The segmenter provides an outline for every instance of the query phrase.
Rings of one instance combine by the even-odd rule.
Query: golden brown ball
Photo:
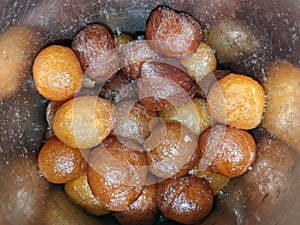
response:
[[[206,130],[200,135],[199,140],[199,147],[202,155],[199,166],[199,170],[208,170],[214,172],[218,172],[225,176],[232,177],[236,177],[241,175],[248,171],[249,168],[253,163],[256,157],[256,144],[253,137],[247,132],[243,130],[220,124],[217,124],[212,126]]]
[[[79,149],[69,147],[63,143],[55,137],[51,137],[53,138],[48,139],[41,149],[38,156],[38,165],[40,170],[45,177],[49,182],[57,184],[61,184],[69,182],[76,179],[86,172],[87,167],[87,163],[84,158]]]
[[[261,123],[264,110],[265,102],[265,93],[263,87],[255,80],[250,77],[244,75],[236,74],[231,73],[221,79],[216,83],[213,86],[210,90],[207,97],[208,110],[215,121],[235,127],[242,129],[252,129],[256,127]]]
[[[54,117],[53,122],[53,129],[56,136],[63,142],[71,147],[76,148],[84,149],[93,147],[99,144],[109,135],[113,128],[114,125],[115,115],[114,105],[107,100],[96,96],[83,96],[81,97],[73,98],[62,105],[57,111]]]
[[[102,145],[94,150],[89,159],[88,178],[88,182],[92,191],[95,196],[102,204],[106,208],[113,211],[124,211],[129,205],[135,201],[142,192],[145,183],[147,178],[147,159],[143,152],[129,147],[118,140],[118,138],[114,136],[110,136],[105,139]]]
[[[78,92],[82,86],[83,72],[79,61],[77,57],[71,48],[63,46],[57,45],[51,45],[51,46],[44,48],[36,57],[34,61],[33,68],[33,75],[36,86],[40,94],[46,98],[53,101],[65,101],[75,96],[76,92]]]

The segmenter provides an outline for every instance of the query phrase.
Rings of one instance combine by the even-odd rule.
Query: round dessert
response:
[[[84,158],[79,149],[69,147],[63,143],[55,137],[51,137],[53,138],[48,139],[41,149],[38,156],[38,165],[39,169],[45,177],[49,182],[57,184],[61,184],[69,182],[76,179],[82,175],[86,171],[87,167],[87,163]]]
[[[248,76],[236,74],[231,73],[221,79],[216,83],[212,87],[209,92],[207,98],[208,109],[210,113],[214,120],[220,123],[227,124],[234,127],[247,130],[252,129],[256,127],[261,123],[264,110],[265,102],[265,93],[263,87],[256,81]]]
[[[146,182],[147,178],[147,160],[145,155],[141,152],[125,145],[114,136],[110,136],[103,141],[102,145],[94,150],[89,159],[88,178],[88,182],[92,192],[105,208],[114,211],[122,211],[124,210],[137,199],[142,192],[143,186]]]
[[[107,100],[94,96],[83,96],[81,97],[73,98],[65,103],[59,108],[55,114],[53,121],[53,129],[54,133],[62,142],[71,147],[76,148],[85,149],[90,148],[96,146],[102,142],[111,132],[114,126],[115,114],[114,105]]]
[[[202,29],[199,23],[190,15],[184,12],[175,11],[170,7],[163,5],[154,9],[149,16],[146,28],[146,39],[151,40],[150,45],[161,54],[168,57],[185,58],[191,56],[197,49],[202,37]]]
[[[111,213],[111,211],[110,211],[103,206],[95,197],[92,192],[89,186],[87,178],[87,172],[82,175],[77,179],[64,184],[64,189],[69,198],[77,205],[84,209],[85,210],[89,213],[98,216],[105,215]]]
[[[198,223],[205,217],[206,217],[211,210],[213,205],[213,196],[205,181],[199,178],[194,176],[190,176],[186,175],[175,179],[168,179],[158,184],[157,197],[157,203],[160,210],[162,214],[166,217],[183,224],[194,224]]]
[[[164,178],[169,178],[173,176],[179,177],[186,174],[196,163],[200,153],[197,144],[198,140],[198,136],[194,134],[190,131],[183,125],[178,122],[174,121],[168,121],[165,123],[159,124],[153,129],[151,134],[144,144],[144,149],[148,152],[146,152],[148,160],[149,167],[149,171],[159,177]]]
[[[123,211],[115,212],[114,215],[121,225],[152,225],[158,218],[158,208],[156,200],[157,191],[157,187],[156,183],[151,185],[145,186],[141,194],[136,201],[135,201],[127,208]]]
[[[225,176],[230,177],[236,177],[241,175],[248,171],[249,167],[253,164],[256,156],[256,144],[253,137],[247,132],[243,130],[220,124],[217,124],[212,126],[206,130],[200,135],[199,140],[199,147],[202,155],[199,166],[199,170],[202,171],[208,170],[213,172],[217,172]]]
[[[84,72],[86,76],[95,81],[99,83],[105,82],[107,80],[114,74],[116,73],[119,67],[118,58],[118,51],[116,47],[115,49],[114,39],[108,30],[103,26],[95,23],[96,24],[89,24],[76,34],[72,42],[71,47],[75,52],[79,59],[82,66]]]
[[[65,101],[75,96],[76,92],[79,91],[82,85],[83,72],[79,61],[77,57],[71,48],[63,46],[57,45],[53,45],[43,49],[36,57],[34,61],[33,68],[33,75],[36,86],[40,94],[46,98],[53,101]]]

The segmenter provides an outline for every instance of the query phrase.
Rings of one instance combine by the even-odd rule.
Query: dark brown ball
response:
[[[124,46],[120,55],[120,62],[122,71],[126,74],[129,75],[132,80],[136,80],[139,77],[140,69],[142,65],[145,61],[158,59],[161,57],[151,48],[150,44],[149,46],[150,41],[144,40],[137,40],[131,42]]]
[[[99,24],[90,24],[81,30],[73,39],[71,47],[75,52],[79,59],[86,76],[99,83],[103,82],[107,80],[115,73],[116,73],[119,67],[118,62],[118,52],[114,44],[114,39],[110,33],[106,28]]]
[[[139,98],[141,104],[145,106],[149,109],[155,111],[170,110],[178,107],[189,102],[194,95],[197,88],[196,82],[185,72],[176,66],[169,63],[163,62],[153,62],[149,61],[144,63],[141,69],[140,76],[137,82]]]
[[[176,221],[183,224],[193,224],[197,223],[207,216],[211,210],[213,205],[213,196],[205,181],[201,179],[194,176],[189,176],[187,175],[182,177],[174,179],[168,179],[158,184],[157,199],[157,203],[160,210],[163,215],[168,218]]]
[[[104,98],[108,100],[113,103],[118,103],[123,100],[130,99],[134,99],[138,100],[138,95],[136,83],[132,82],[125,74],[120,71],[116,74],[116,75],[109,79],[104,85],[100,92],[100,97]]]
[[[121,225],[152,225],[156,220],[158,216],[158,209],[156,201],[157,187],[156,183],[148,186],[145,186],[141,194],[136,201],[133,202],[128,208],[123,211],[119,212],[115,212],[114,215]]]
[[[168,57],[183,58],[190,56],[195,52],[197,48],[200,43],[202,36],[202,29],[200,25],[193,17],[188,14],[184,12],[176,11],[171,8],[167,6],[163,5],[155,8],[151,13],[147,23],[146,30],[146,36],[147,40],[151,40],[150,45],[155,49],[161,54]]]

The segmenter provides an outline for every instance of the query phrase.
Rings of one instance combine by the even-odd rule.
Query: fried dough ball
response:
[[[267,131],[284,141],[293,148],[300,148],[300,120],[299,116],[300,108],[300,68],[292,64],[285,60],[282,60],[271,65],[266,72],[266,78],[263,83],[266,93],[267,98],[266,109],[264,116],[263,125]]]
[[[206,217],[211,210],[213,205],[213,196],[205,181],[197,177],[193,176],[185,175],[185,176],[177,178],[172,179],[172,178],[166,180],[158,184],[157,197],[157,203],[160,210],[163,215],[168,218],[176,221],[183,224],[194,224],[198,223],[205,217]]]
[[[101,83],[106,81],[115,73],[116,73],[119,67],[118,58],[118,50],[115,48],[114,39],[108,30],[104,26],[94,23],[96,24],[89,24],[76,34],[72,42],[71,46],[74,51],[78,57],[81,64],[84,72],[86,76],[95,81]]]
[[[194,95],[197,88],[196,82],[186,73],[178,67],[165,62],[154,62],[148,61],[143,64],[140,72],[140,76],[137,82],[140,103],[145,106],[149,109],[155,111],[170,110],[178,107],[189,102]]]
[[[217,124],[212,126],[206,130],[200,135],[199,140],[199,147],[202,155],[199,166],[199,170],[203,171],[207,170],[213,172],[217,172],[225,176],[230,177],[236,177],[241,175],[248,171],[249,167],[253,164],[256,156],[256,144],[253,137],[246,131],[231,127],[226,125],[221,124]]]
[[[171,110],[160,111],[159,116],[163,119],[167,121],[175,121],[179,122],[183,124],[188,128],[195,134],[198,135],[203,132],[203,131],[215,123],[208,113],[207,109],[206,102],[204,99],[198,98],[194,98],[193,100],[186,104],[175,109]]]
[[[137,40],[127,44],[123,49],[120,56],[120,63],[122,71],[126,74],[129,75],[132,80],[136,80],[139,76],[141,67],[144,62],[150,60],[157,60],[161,57],[151,48],[150,43],[150,41],[142,40]]]
[[[207,97],[208,110],[215,121],[220,123],[227,124],[234,127],[247,130],[255,128],[261,123],[264,110],[265,102],[265,93],[263,87],[256,81],[248,76],[236,74],[229,74],[218,81],[210,90]]]
[[[149,171],[154,174],[158,177],[165,178],[169,178],[173,176],[179,177],[187,173],[195,164],[200,155],[199,149],[197,146],[197,136],[190,131],[183,125],[178,122],[172,121],[167,121],[166,123],[162,123],[158,125],[153,129],[151,134],[144,144],[144,148],[147,152],[146,153],[148,161],[149,167]]]
[[[123,137],[136,143],[142,145],[147,137],[150,135],[150,122],[157,117],[157,113],[148,109],[140,104],[135,100],[124,100],[116,105],[116,121],[114,129],[113,134],[119,137]]]
[[[57,184],[61,184],[69,182],[76,179],[82,175],[86,171],[87,167],[87,163],[81,153],[79,149],[72,148],[68,146],[63,143],[55,137],[51,137],[53,138],[48,139],[42,147],[39,153],[38,158],[38,165],[39,169],[45,177],[49,182]]]
[[[127,76],[120,71],[118,73],[106,82],[100,92],[100,97],[104,98],[108,100],[113,103],[118,103],[123,100],[129,99],[133,99],[138,100],[138,93],[136,83],[132,82],[131,81]]]
[[[204,42],[201,42],[198,47],[196,52],[190,57],[182,60],[181,63],[187,68],[188,72],[196,81],[198,83],[209,73],[215,71],[217,67],[217,62],[216,57],[211,47]]]
[[[50,100],[55,101],[65,101],[75,96],[76,92],[79,91],[82,85],[83,73],[80,63],[77,57],[71,48],[63,46],[57,45],[51,45],[51,46],[44,48],[36,57],[34,61],[33,68],[33,75],[34,79],[37,89],[41,95]]]
[[[115,212],[114,215],[121,225],[152,225],[158,218],[158,208],[156,200],[157,191],[157,187],[156,183],[151,185],[145,186],[141,194],[136,201],[135,201],[127,208],[123,211]]]
[[[202,29],[200,25],[193,17],[186,13],[182,12],[176,11],[169,7],[164,5],[155,8],[151,13],[146,26],[146,39],[151,40],[150,45],[161,54],[168,57],[185,58],[191,56],[197,49],[202,37]]]
[[[145,154],[135,149],[130,148],[126,145],[122,144],[122,140],[120,142],[116,136],[110,136],[104,140],[101,146],[94,150],[89,159],[88,178],[88,182],[93,194],[101,203],[107,209],[114,211],[123,211],[138,198],[138,196],[142,193],[143,187],[147,179],[147,160]]]
[[[64,185],[64,189],[66,193],[73,202],[88,212],[94,215],[98,216],[105,215],[111,213],[111,211],[107,210],[95,197],[92,193],[92,192],[89,186],[87,178],[87,173],[85,173],[77,179],[69,182]]]
[[[56,136],[63,142],[71,147],[76,148],[85,149],[93,147],[99,144],[109,135],[113,128],[114,125],[115,113],[114,105],[107,100],[94,96],[82,96],[70,100],[63,104],[57,111],[54,117],[53,122],[53,129]]]

